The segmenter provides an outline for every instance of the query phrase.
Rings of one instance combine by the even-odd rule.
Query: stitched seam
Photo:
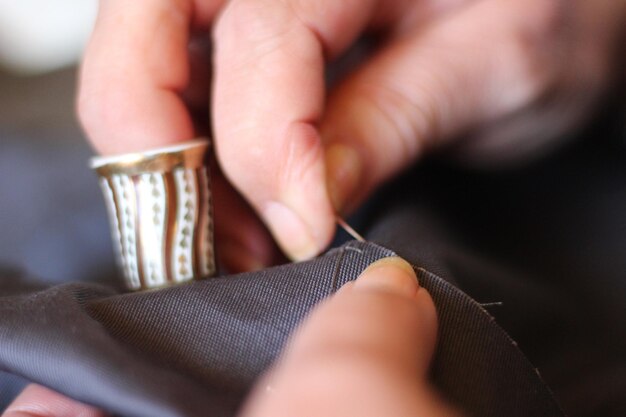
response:
[[[344,257],[345,253],[345,247],[346,246],[342,247],[338,255],[337,256],[337,260],[335,266],[335,267],[331,281],[331,289],[330,294],[336,292],[337,288],[339,272],[340,272]]]

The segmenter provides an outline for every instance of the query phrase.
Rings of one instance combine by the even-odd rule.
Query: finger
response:
[[[319,416],[335,416],[426,415],[437,416],[448,415],[448,411],[426,386],[425,376],[435,344],[437,325],[435,307],[427,292],[420,288],[411,266],[399,258],[387,258],[373,264],[354,282],[341,289],[337,294],[314,310],[294,337],[278,365],[255,391],[243,414],[256,417],[278,415]]]
[[[86,52],[81,71],[78,110],[81,121],[94,146],[101,154],[111,154],[138,151],[194,138],[193,123],[180,95],[189,83],[188,41],[192,25],[206,25],[220,5],[221,0],[194,2],[190,0],[152,0],[141,2],[129,2],[121,0],[100,2],[100,9],[94,32]]]
[[[218,21],[214,36],[216,47],[213,110],[217,154],[226,176],[260,214],[285,252],[295,260],[311,257],[327,245],[334,230],[335,218],[325,185],[324,157],[317,128],[324,107],[324,57],[331,59],[346,49],[366,27],[387,28],[391,23],[402,21],[402,26],[409,26],[433,16],[445,13],[469,0],[427,0],[416,2],[409,0],[382,1],[378,0],[319,1],[289,0],[276,2],[251,0],[234,0],[228,4]]]
[[[36,384],[30,384],[22,392],[5,411],[2,417],[104,417],[105,413],[92,407],[73,400]]]
[[[388,46],[341,85],[331,95],[321,129],[326,145],[329,190],[336,209],[349,211],[378,185],[406,167],[427,151],[445,145],[479,125],[503,118],[538,98],[554,76],[554,67],[545,60],[545,46],[541,43],[556,11],[535,11],[537,4],[560,3],[541,1],[521,4],[513,1],[489,0],[470,4],[420,30],[391,41]]]
[[[228,4],[217,22],[214,38],[215,48],[214,65],[215,72],[213,95],[216,150],[225,174],[264,219],[280,245],[294,259],[308,258],[321,250],[329,241],[334,230],[334,216],[325,187],[323,153],[316,125],[322,113],[324,100],[324,55],[332,56],[345,49],[365,26],[374,10],[375,0],[351,0],[338,2],[327,0],[313,2],[301,0],[278,1],[234,0]]]
[[[437,324],[435,307],[427,291],[420,287],[413,268],[401,258],[391,257],[379,260],[368,267],[352,284],[341,290],[326,303],[319,307],[304,324],[289,347],[285,361],[286,367],[290,363],[299,366],[308,362],[330,362],[345,360],[352,366],[356,364],[372,364],[386,372],[413,377],[425,375],[433,352],[436,339]]]
[[[246,202],[215,169],[212,173],[212,192],[214,196],[214,218],[217,255],[221,265],[227,272],[232,273],[255,271],[283,262],[280,252],[267,230]]]

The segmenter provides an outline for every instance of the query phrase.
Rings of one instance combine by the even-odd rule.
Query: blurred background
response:
[[[0,237],[0,266],[20,270],[26,274],[50,282],[70,280],[95,280],[116,275],[105,210],[95,176],[86,163],[93,152],[87,143],[75,117],[74,104],[77,70],[76,66],[93,26],[97,10],[97,0],[0,0]]]

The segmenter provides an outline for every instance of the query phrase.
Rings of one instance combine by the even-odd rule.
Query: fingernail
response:
[[[319,250],[318,246],[309,228],[299,215],[295,213],[292,209],[281,203],[273,201],[265,205],[264,216],[274,236],[285,253],[294,261],[299,261],[309,259],[316,255]]]
[[[248,248],[236,242],[220,242],[219,247],[219,257],[223,264],[230,273],[249,272],[257,271],[263,269],[268,265]]]
[[[408,297],[413,298],[419,289],[419,284],[415,273],[411,265],[400,257],[388,257],[379,260],[373,263],[365,269],[355,282],[354,289],[366,290],[385,291]]]
[[[329,196],[335,210],[340,213],[350,204],[350,198],[354,191],[357,187],[361,178],[362,166],[360,158],[357,152],[352,147],[338,143],[329,146],[325,153],[327,177],[327,185]]]

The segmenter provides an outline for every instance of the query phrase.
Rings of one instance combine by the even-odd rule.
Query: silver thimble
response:
[[[108,157],[95,157],[91,159],[91,167],[97,172],[108,211],[117,258],[128,288],[132,290],[144,290],[181,283],[214,275],[216,270],[214,254],[212,208],[209,173],[205,162],[209,144],[208,140],[194,140],[173,146],[141,152]]]

